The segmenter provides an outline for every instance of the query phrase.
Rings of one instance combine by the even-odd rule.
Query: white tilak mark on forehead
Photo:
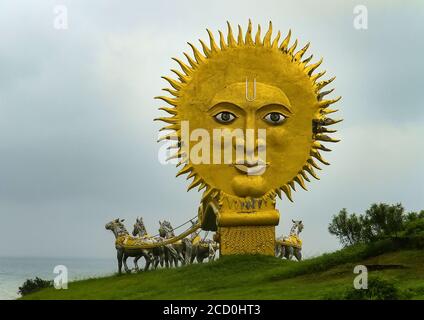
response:
[[[246,100],[250,102],[255,100],[256,98],[256,78],[254,78],[253,83],[253,96],[251,99],[249,96],[249,89],[248,80],[246,76],[246,79],[245,94]]]

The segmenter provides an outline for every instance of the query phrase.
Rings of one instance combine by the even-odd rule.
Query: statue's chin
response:
[[[231,184],[234,192],[236,196],[241,197],[249,197],[258,198],[263,196],[266,192],[266,187],[264,178],[262,176],[258,176],[238,175],[233,178]]]

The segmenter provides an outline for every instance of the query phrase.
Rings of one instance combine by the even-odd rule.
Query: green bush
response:
[[[37,277],[33,279],[27,279],[19,289],[18,288],[18,293],[22,296],[35,292],[43,288],[52,287],[53,285],[53,281],[49,280],[44,280],[38,277]]]
[[[343,299],[350,300],[395,300],[402,299],[403,295],[399,289],[392,283],[386,280],[378,278],[370,278],[368,282],[368,289],[359,289],[351,288],[346,291],[343,296]]]

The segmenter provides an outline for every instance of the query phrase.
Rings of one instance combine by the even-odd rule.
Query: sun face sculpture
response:
[[[311,63],[312,55],[304,59],[309,43],[296,52],[297,40],[290,45],[291,31],[280,43],[280,31],[273,39],[271,22],[262,39],[260,25],[254,37],[252,35],[252,25],[250,20],[245,34],[239,25],[237,39],[234,35],[229,22],[227,37],[219,30],[219,46],[209,30],[209,46],[200,40],[203,54],[193,45],[189,43],[193,53],[193,58],[185,53],[188,63],[175,58],[182,71],[171,70],[177,75],[177,79],[163,77],[172,87],[164,89],[173,97],[162,96],[158,97],[171,106],[160,108],[171,116],[156,119],[168,123],[163,129],[174,131],[160,139],[172,138],[177,140],[175,157],[179,158],[178,166],[182,166],[177,175],[188,174],[187,179],[192,178],[189,190],[196,187],[204,191],[203,198],[219,194],[234,199],[242,199],[251,198],[265,200],[273,199],[283,193],[292,201],[291,191],[295,189],[295,183],[306,190],[305,180],[309,181],[309,175],[318,179],[314,169],[320,170],[316,160],[324,164],[329,164],[321,155],[320,151],[330,151],[321,142],[338,142],[327,134],[335,131],[326,128],[342,120],[329,119],[328,114],[335,112],[330,106],[341,98],[323,99],[334,90],[324,91],[322,90],[335,79],[321,80],[325,72],[315,72],[322,62]],[[247,174],[247,169],[251,168],[247,162],[219,163],[200,163],[192,161],[187,152],[196,146],[197,141],[182,142],[182,125],[184,121],[188,121],[191,132],[196,129],[205,130],[212,138],[214,129],[244,130],[249,129],[256,131],[263,128],[266,133],[266,160],[264,173],[254,175]],[[260,139],[255,139],[255,149],[259,149]],[[210,141],[210,150],[213,150],[214,142]]]

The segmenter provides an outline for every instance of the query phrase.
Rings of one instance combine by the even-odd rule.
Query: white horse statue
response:
[[[301,254],[302,246],[302,241],[299,237],[300,232],[303,230],[304,226],[301,220],[292,220],[293,224],[291,228],[289,236],[281,236],[276,239],[276,244],[275,253],[277,257],[281,258],[285,257],[286,259],[291,260],[294,255],[299,262],[302,258],[302,252]]]

